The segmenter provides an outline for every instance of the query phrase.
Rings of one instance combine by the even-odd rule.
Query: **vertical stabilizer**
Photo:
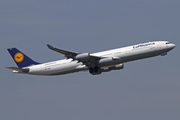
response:
[[[40,64],[41,63],[36,62],[30,58],[20,51],[18,49],[14,48],[11,48],[7,49],[10,54],[15,62],[19,68],[27,67],[28,66]]]

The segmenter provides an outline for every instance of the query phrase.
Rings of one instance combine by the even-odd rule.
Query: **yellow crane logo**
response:
[[[16,53],[14,56],[14,60],[17,62],[22,62],[24,58],[24,55],[21,53]]]

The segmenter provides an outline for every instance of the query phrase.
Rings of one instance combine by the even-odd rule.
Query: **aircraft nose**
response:
[[[172,44],[172,48],[175,48],[177,46],[174,44]]]

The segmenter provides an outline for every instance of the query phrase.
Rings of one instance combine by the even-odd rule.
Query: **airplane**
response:
[[[43,75],[47,76],[56,75],[60,75],[77,72],[84,71],[89,71],[90,74],[94,75],[98,75],[102,73],[103,72],[108,72],[112,70],[120,70],[124,68],[124,63],[136,60],[145,59],[145,58],[154,57],[159,55],[163,56],[168,54],[167,53],[175,47],[175,44],[171,43],[168,41],[151,41],[153,42],[142,43],[135,45],[110,50],[94,53],[84,53],[74,52],[56,48],[48,44],[47,45],[48,48],[56,52],[63,54],[66,58],[67,59],[60,60],[44,63],[40,63],[33,60],[23,53],[16,48],[11,48],[7,49],[10,54],[14,60],[18,67],[5,67],[14,71],[12,72],[15,73],[19,73],[35,75]]]

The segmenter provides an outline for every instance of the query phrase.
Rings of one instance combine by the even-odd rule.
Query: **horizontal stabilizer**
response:
[[[15,70],[19,72],[21,72],[28,73],[29,72],[29,68],[23,68],[11,67],[5,67],[8,69]]]

